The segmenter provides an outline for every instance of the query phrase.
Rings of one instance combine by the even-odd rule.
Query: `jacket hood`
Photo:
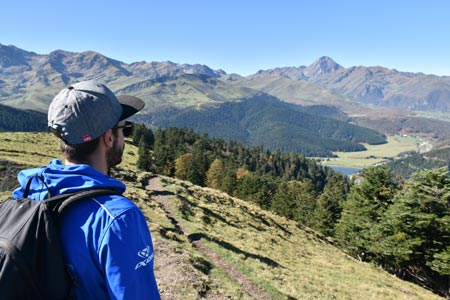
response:
[[[18,175],[18,180],[21,186],[13,191],[13,198],[22,198],[27,184],[32,177],[36,177],[31,182],[28,198],[36,200],[41,200],[46,199],[49,195],[54,196],[65,193],[75,192],[81,190],[92,188],[111,188],[120,193],[124,192],[126,187],[122,182],[106,175],[100,172],[88,165],[64,165],[59,159],[55,159],[50,162],[48,166],[37,168],[22,170]]]

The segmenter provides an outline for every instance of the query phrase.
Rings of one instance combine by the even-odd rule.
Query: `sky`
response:
[[[328,56],[344,67],[361,66],[380,66],[405,72],[422,72],[426,74],[450,75],[450,1],[445,0],[246,0],[64,0],[15,0],[2,2],[0,24],[0,44],[10,45],[40,54],[46,54],[59,49],[73,52],[94,51],[126,63],[141,61],[170,61],[182,64],[204,64],[213,69],[221,69],[228,73],[235,73],[245,76],[264,70],[279,67],[296,67],[311,64],[321,56]]]

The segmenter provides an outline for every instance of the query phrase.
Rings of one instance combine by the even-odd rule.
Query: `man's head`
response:
[[[91,80],[78,83],[63,89],[53,100],[49,107],[48,114],[48,125],[51,129],[62,141],[61,147],[66,158],[67,154],[76,159],[72,159],[77,162],[82,162],[86,155],[96,149],[98,143],[98,139],[105,134],[111,132],[116,136],[119,129],[124,130],[125,119],[133,115],[139,111],[144,107],[144,102],[139,98],[125,95],[117,96],[103,84]],[[114,149],[109,151],[115,151],[113,161],[116,162],[121,160],[116,157],[122,154],[123,146],[114,144]]]
[[[63,89],[53,100],[49,107],[48,114],[48,126],[63,140],[70,145],[75,145],[85,143],[97,138],[116,125],[121,121],[131,116],[141,110],[144,106],[144,102],[139,98],[125,95],[117,96],[110,90],[106,86],[95,81],[91,80],[78,83]]]

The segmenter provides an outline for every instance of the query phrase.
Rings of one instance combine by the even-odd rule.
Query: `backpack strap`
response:
[[[70,193],[66,193],[62,194],[43,200],[48,208],[53,212],[62,213],[62,211],[75,202],[86,198],[105,195],[120,195],[122,194],[112,189],[108,189],[106,188],[102,189],[98,188],[99,189],[88,189]]]
[[[31,186],[32,181],[36,178],[36,179],[41,181],[43,183],[47,190],[47,198],[50,198],[51,196],[50,190],[41,174],[35,174],[29,178],[23,194],[23,198],[27,198],[28,197]]]
[[[112,189],[87,189],[89,190],[84,190],[77,192],[66,194],[59,195],[47,200],[57,200],[57,201],[62,198],[66,200],[61,201],[55,206],[54,210],[56,210],[57,208],[58,213],[62,213],[62,211],[75,202],[86,198],[105,195],[121,195],[120,193]]]

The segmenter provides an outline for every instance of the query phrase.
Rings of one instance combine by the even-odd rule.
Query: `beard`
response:
[[[110,169],[115,166],[121,163],[122,161],[123,154],[124,150],[124,144],[122,147],[118,145],[117,140],[116,138],[113,143],[113,146],[107,151],[106,156],[107,163],[108,169]]]

